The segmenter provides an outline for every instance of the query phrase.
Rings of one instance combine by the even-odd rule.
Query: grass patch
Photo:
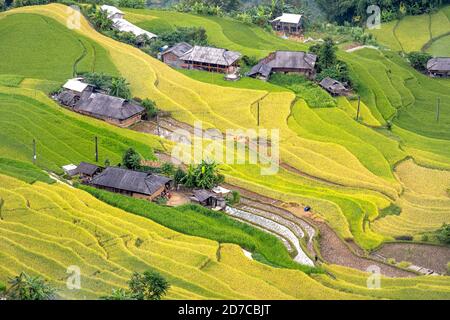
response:
[[[55,182],[54,180],[50,178],[47,174],[37,167],[28,163],[10,159],[0,158],[0,173],[5,174],[11,176],[28,183],[33,183],[39,181],[51,184]]]
[[[274,73],[270,79],[270,83],[281,87],[285,87],[288,89],[293,91],[299,98],[303,99],[307,102],[310,107],[315,108],[327,108],[336,107],[337,103],[325,90],[321,89],[318,85],[311,81],[300,75],[290,74]]]
[[[397,216],[401,214],[402,210],[401,207],[398,206],[394,204],[390,204],[389,206],[379,211],[379,218],[383,218],[384,217],[393,215]]]
[[[4,75],[0,75],[0,85],[4,86],[13,87],[17,87],[20,85],[24,78],[20,76],[14,75],[2,74]]]
[[[193,236],[197,236],[217,241],[221,243],[232,243],[237,244],[249,251],[258,253],[271,264],[276,266],[302,270],[308,273],[317,273],[320,269],[299,265],[293,261],[283,244],[275,237],[246,224],[235,220],[220,212],[215,212],[196,205],[186,205],[175,209],[162,206],[143,200],[120,195],[86,186],[81,185],[80,188],[88,192],[96,198],[109,204],[131,213],[148,218],[158,223],[176,231]]]
[[[111,74],[118,74],[117,70],[111,61],[106,50],[94,42],[78,34],[71,31],[51,18],[33,14],[15,14],[7,16],[0,20],[0,32],[1,36],[0,47],[0,73],[19,75],[25,77],[61,81],[73,76],[75,72],[92,71],[105,72]]]

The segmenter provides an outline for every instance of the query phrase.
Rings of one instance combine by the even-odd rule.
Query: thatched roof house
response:
[[[445,77],[450,76],[450,57],[437,57],[439,58],[434,58],[430,59],[427,63],[427,67],[428,73],[432,76],[441,77]]]
[[[226,50],[226,49],[201,46],[193,46],[193,47],[186,43],[179,43],[163,52],[162,57],[163,61],[169,64],[188,69],[198,69],[202,70],[226,73],[233,73],[235,70],[242,55],[238,52]]]
[[[315,65],[317,60],[317,56],[313,54],[300,51],[277,51],[270,54],[251,69],[251,71],[247,73],[248,76],[260,78],[264,80],[267,80],[273,72],[296,73],[303,74],[308,77],[312,78],[315,74]]]
[[[336,80],[329,77],[325,77],[320,83],[320,86],[331,94],[334,95],[341,95],[345,94],[348,90],[344,84]]]
[[[172,179],[162,176],[154,174],[143,172],[134,171],[122,168],[114,167],[108,167],[100,174],[94,177],[91,183],[96,187],[114,192],[145,199],[152,200],[160,196],[169,189]]]

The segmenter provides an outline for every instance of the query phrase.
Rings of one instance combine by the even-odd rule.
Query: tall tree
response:
[[[123,158],[123,165],[127,168],[131,170],[138,170],[141,166],[141,156],[132,148],[130,148],[124,153]]]

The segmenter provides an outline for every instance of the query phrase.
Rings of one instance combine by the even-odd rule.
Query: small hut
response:
[[[427,66],[428,74],[433,77],[446,77],[450,76],[450,57],[437,57],[439,58],[434,58],[430,59],[427,63]]]
[[[325,77],[320,83],[320,86],[334,96],[338,96],[346,94],[348,90],[344,84],[336,80],[329,77]]]

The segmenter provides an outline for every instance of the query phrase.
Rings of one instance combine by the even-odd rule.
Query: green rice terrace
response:
[[[450,299],[450,270],[445,270],[450,259],[449,240],[439,242],[438,231],[450,222],[450,78],[434,78],[411,67],[402,54],[421,50],[439,57],[450,56],[450,5],[429,14],[410,16],[383,24],[380,30],[372,30],[380,47],[337,51],[337,58],[347,65],[354,90],[352,94],[334,97],[312,82],[305,80],[287,85],[277,78],[267,82],[244,76],[238,81],[226,81],[222,74],[172,68],[136,47],[99,33],[83,15],[78,29],[70,30],[65,23],[74,11],[63,4],[25,6],[0,12],[0,267],[0,299],[3,285],[22,272],[46,279],[63,299],[100,299],[119,289],[125,290],[132,273],[155,270],[171,284],[165,299]],[[61,167],[71,163],[94,162],[94,139],[98,139],[98,165],[123,163],[123,154],[130,148],[136,150],[147,165],[172,152],[175,143],[163,136],[140,130],[122,128],[60,107],[52,95],[68,80],[88,71],[126,78],[133,98],[151,99],[165,117],[185,128],[201,120],[204,129],[279,129],[280,169],[275,175],[260,175],[265,164],[219,164],[228,188],[239,190],[243,199],[236,208],[253,214],[253,220],[189,205],[171,207],[68,182]],[[277,50],[308,51],[312,44],[294,39],[285,39],[263,28],[227,17],[211,16],[165,10],[121,8],[127,20],[141,28],[156,34],[174,31],[178,27],[200,27],[205,28],[209,45],[236,51],[258,60]],[[81,290],[66,289],[67,266],[78,265],[83,272]],[[373,290],[367,287],[368,265],[378,266],[382,272],[381,289]],[[415,254],[414,249],[406,259],[398,251],[388,257],[383,251],[394,245],[425,248],[424,254]],[[447,262],[428,264],[438,250]],[[302,252],[311,264],[300,264],[296,259]],[[274,229],[258,223],[264,220]]]

